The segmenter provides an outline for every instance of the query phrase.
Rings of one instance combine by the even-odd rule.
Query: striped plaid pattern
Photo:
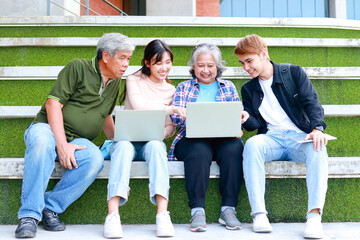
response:
[[[186,104],[189,102],[196,102],[200,89],[198,80],[195,78],[188,81],[181,82],[177,87],[174,97],[173,104],[174,106],[186,108]],[[238,93],[234,85],[231,81],[223,80],[219,78],[215,80],[217,81],[219,88],[216,97],[216,102],[235,101],[240,101]],[[179,114],[170,115],[172,121],[174,125],[178,127],[178,132],[170,148],[168,160],[172,161],[176,160],[174,154],[174,149],[176,144],[180,139],[186,135],[186,120],[182,120]]]

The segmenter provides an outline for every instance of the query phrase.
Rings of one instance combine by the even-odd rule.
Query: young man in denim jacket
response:
[[[256,35],[248,35],[239,41],[234,50],[244,70],[253,78],[242,87],[241,92],[244,108],[249,113],[250,117],[243,125],[247,131],[258,130],[258,134],[247,140],[245,146],[243,156],[243,165],[244,175],[253,217],[253,232],[271,232],[272,228],[267,217],[264,198],[265,188],[265,162],[280,160],[287,160],[307,164],[307,169],[308,207],[306,227],[304,233],[304,238],[323,238],[323,232],[321,218],[326,196],[328,172],[328,158],[326,148],[327,140],[323,133],[327,125],[324,121],[324,111],[319,102],[317,94],[306,74],[301,67],[292,64],[289,69],[297,91],[298,104],[287,91],[282,80],[279,65],[270,60],[266,44],[262,38]],[[304,140],[312,139],[313,143],[298,143],[290,138],[302,136]],[[303,108],[305,113],[308,117],[304,117],[301,108]]]

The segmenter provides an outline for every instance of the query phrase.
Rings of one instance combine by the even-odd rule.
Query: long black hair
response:
[[[151,75],[150,68],[146,66],[147,63],[152,64],[156,64],[156,63],[161,61],[165,52],[168,52],[170,56],[171,60],[172,63],[173,61],[173,55],[168,45],[162,41],[158,39],[156,39],[147,44],[144,51],[144,56],[141,62],[142,67],[139,71],[148,76],[150,76]],[[124,89],[119,98],[120,104],[120,105],[125,101],[126,95],[126,81],[125,84]],[[167,78],[166,77],[166,82],[171,83],[171,81]],[[151,63],[151,61],[154,56],[156,56],[155,57]]]

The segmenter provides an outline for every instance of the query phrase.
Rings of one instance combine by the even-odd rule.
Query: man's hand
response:
[[[312,129],[314,130],[306,136],[305,139],[306,140],[312,139],[313,140],[313,144],[314,150],[319,151],[320,149],[323,150],[323,147],[326,146],[328,141],[322,131],[316,129]]]
[[[66,143],[60,146],[57,146],[57,150],[58,156],[60,163],[64,168],[69,169],[78,168],[78,167],[74,154],[75,150],[82,150],[86,148],[86,146],[81,146],[69,143],[66,142]]]
[[[242,124],[247,121],[249,117],[249,113],[246,111],[242,111],[242,121],[241,122]]]

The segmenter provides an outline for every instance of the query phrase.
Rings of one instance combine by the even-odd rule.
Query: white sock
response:
[[[261,212],[253,214],[253,218],[254,218],[261,215],[265,215],[267,218],[267,214],[263,212]]]
[[[235,207],[227,206],[222,206],[221,208],[221,212],[222,212],[229,208],[233,210],[234,211],[235,211]]]
[[[307,213],[307,220],[314,218],[316,218],[320,219],[321,222],[321,215],[317,213]]]
[[[191,216],[193,216],[197,211],[201,211],[205,213],[205,211],[203,207],[194,207],[196,208],[192,208],[191,211]]]

